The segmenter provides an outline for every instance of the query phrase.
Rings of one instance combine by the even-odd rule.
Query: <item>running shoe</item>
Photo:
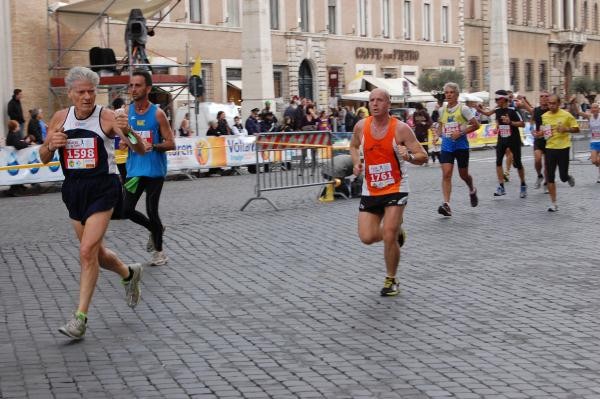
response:
[[[600,177],[598,177],[596,181],[596,183],[600,183]]]
[[[520,198],[526,198],[527,196],[527,186],[525,185],[521,185],[520,188]]]
[[[573,176],[569,175],[568,179],[568,183],[570,187],[573,187],[575,184],[575,180]]]
[[[445,201],[438,209],[438,213],[448,217],[452,216],[452,213],[448,203],[446,202]]]
[[[474,189],[473,192],[470,192],[470,203],[472,207],[477,207],[478,203],[477,189]]]
[[[558,206],[555,204],[553,204],[551,203],[548,208],[547,211],[550,212],[557,212],[558,210]]]
[[[406,233],[403,228],[400,228],[400,231],[397,240],[400,248],[401,247],[403,246],[405,242],[407,237]]]
[[[501,186],[498,186],[496,192],[494,192],[494,196],[502,196],[506,194],[505,188]]]
[[[154,243],[152,235],[152,233],[150,233],[149,236],[149,238],[147,242],[146,249],[147,252],[151,252],[155,251]],[[163,226],[162,233],[163,231],[163,236],[166,228],[167,227]]]
[[[77,340],[83,339],[86,331],[87,321],[87,317],[80,316],[79,318],[74,312],[70,320],[64,325],[58,328],[59,332],[67,336],[72,339]]]
[[[160,266],[164,265],[168,262],[168,258],[167,257],[164,253],[163,251],[154,251],[153,254],[152,259],[150,263],[153,266]]]
[[[544,183],[544,194],[549,194],[549,192],[548,188],[547,183]]]
[[[134,264],[128,265],[133,275],[129,281],[120,280],[125,288],[125,296],[128,307],[135,308],[140,301],[141,293],[140,283],[143,271],[142,265],[138,263]]]
[[[543,176],[538,176],[535,183],[534,187],[535,189],[539,189],[540,188],[543,181]]]
[[[398,282],[396,278],[386,277],[384,283],[384,287],[380,290],[381,296],[394,296],[398,294],[399,292],[399,287]]]
[[[504,175],[504,180],[505,182],[509,182],[509,178],[510,176],[509,172],[504,172],[503,177]]]

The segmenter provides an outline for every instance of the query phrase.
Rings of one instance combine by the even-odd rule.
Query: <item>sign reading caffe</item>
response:
[[[401,61],[418,61],[419,57],[419,52],[414,50],[405,50],[395,49],[390,52],[384,52],[384,49],[380,48],[362,47],[355,47],[355,58],[363,60],[378,60]]]

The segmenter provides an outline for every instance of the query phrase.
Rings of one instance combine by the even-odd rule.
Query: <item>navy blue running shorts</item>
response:
[[[374,196],[362,196],[359,207],[359,212],[366,212],[373,213],[379,215],[383,215],[385,211],[385,207],[392,206],[403,206],[407,204],[408,197],[408,193],[404,192],[405,193],[396,193],[384,195]]]
[[[62,198],[67,208],[70,218],[85,224],[86,221],[92,214],[113,209],[119,205],[122,201],[122,187],[118,175],[113,174],[109,175],[85,178],[75,178],[65,179],[62,186]]]
[[[439,160],[440,163],[449,163],[453,164],[455,159],[456,160],[458,168],[467,168],[469,163],[469,149],[463,149],[459,150],[455,150],[454,152],[449,152],[443,151],[440,153]]]

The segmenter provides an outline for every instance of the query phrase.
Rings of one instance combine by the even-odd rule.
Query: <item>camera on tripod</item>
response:
[[[146,20],[141,10],[142,9],[131,9],[128,19],[125,31],[125,39],[127,51],[131,58],[130,63],[131,65],[138,64],[148,64],[140,66],[141,69],[151,70],[145,50],[145,46],[148,38],[154,36],[154,31],[146,26]]]

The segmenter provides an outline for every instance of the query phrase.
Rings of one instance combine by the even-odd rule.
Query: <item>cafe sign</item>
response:
[[[380,48],[364,47],[355,47],[355,58],[363,60],[377,60],[400,61],[418,61],[419,57],[419,52],[414,50],[407,50],[395,49],[390,52],[384,52],[384,49]]]

